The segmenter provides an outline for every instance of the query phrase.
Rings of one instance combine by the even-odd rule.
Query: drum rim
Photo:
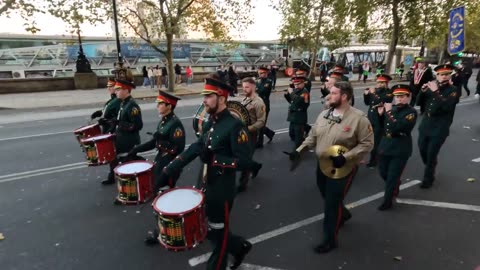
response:
[[[95,124],[92,124],[84,126],[78,128],[73,131],[75,133],[83,131],[88,129],[89,128],[95,127],[98,126],[98,127],[101,126],[97,123],[93,123]]]
[[[116,136],[116,134],[101,134],[99,135],[90,137],[82,139],[81,140],[82,143],[87,142],[92,142],[105,140]],[[99,137],[103,137],[100,139],[95,139]]]
[[[193,187],[176,187],[171,189],[170,189],[160,194],[156,197],[152,203],[152,206],[156,213],[160,214],[164,216],[182,216],[200,208],[205,204],[205,194],[200,190]],[[156,203],[159,198],[164,195],[175,190],[179,190],[180,189],[193,190],[198,192],[201,196],[202,198],[200,204],[187,211],[176,213],[165,212],[160,210],[156,207]]]
[[[114,169],[114,173],[117,175],[122,176],[135,175],[139,175],[144,173],[153,168],[154,164],[153,162],[146,160],[134,160],[132,161],[124,162],[124,163],[117,165]],[[118,171],[117,169],[122,166],[130,164],[131,163],[150,163],[148,164],[152,166],[146,170],[141,172],[135,173],[123,174],[125,173],[118,173]]]

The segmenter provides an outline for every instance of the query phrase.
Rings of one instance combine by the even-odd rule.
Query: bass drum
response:
[[[247,108],[237,101],[227,101],[227,108],[231,113],[235,117],[243,122],[247,126],[251,124],[249,112],[248,112]],[[208,121],[209,115],[207,112],[204,104],[201,104],[194,116],[193,121],[193,128],[198,138],[202,132],[202,128],[204,123]]]

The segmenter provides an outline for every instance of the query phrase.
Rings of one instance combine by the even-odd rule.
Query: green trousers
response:
[[[401,183],[401,176],[406,165],[409,157],[402,157],[386,155],[380,155],[379,162],[379,171],[381,176],[385,183],[384,203],[392,202],[393,199],[398,196],[399,192],[399,188]]]
[[[357,172],[358,166],[355,167],[350,174],[343,178],[339,179],[331,179],[322,173],[318,165],[317,166],[317,185],[324,199],[325,205],[325,216],[323,226],[323,244],[337,245],[337,237],[340,224],[343,218],[350,215],[348,210],[344,204],[344,199],[349,189],[353,179]]]
[[[376,165],[378,161],[377,154],[378,156],[378,147],[382,138],[384,135],[383,129],[376,127],[378,128],[373,128],[374,138],[374,146],[370,154],[369,166],[370,165]]]
[[[300,146],[304,140],[305,136],[305,124],[301,124],[295,123],[290,122],[289,127],[289,135],[291,140],[294,141],[295,145],[295,146],[294,150]]]
[[[426,136],[420,131],[418,141],[418,145],[421,157],[424,164],[425,165],[423,181],[429,183],[433,183],[435,179],[435,170],[437,163],[437,158],[440,150],[447,137],[445,136]]]

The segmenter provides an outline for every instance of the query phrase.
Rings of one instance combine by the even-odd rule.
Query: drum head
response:
[[[153,163],[146,161],[133,161],[131,162],[125,163],[116,167],[114,171],[115,171],[116,174],[123,175],[133,175],[141,173],[149,170],[153,167]]]
[[[235,101],[228,101],[227,103],[227,107],[231,114],[235,117],[240,120],[247,126],[251,124],[250,122],[250,118],[249,113],[246,107],[241,104],[241,102]]]
[[[82,142],[93,142],[102,140],[109,139],[109,138],[115,136],[112,134],[106,134],[102,135],[91,137],[84,139],[82,139]]]
[[[74,133],[76,133],[84,131],[95,127],[96,126],[100,126],[98,125],[100,124],[96,123],[94,124],[93,124],[81,127],[75,130],[74,129]]]
[[[189,188],[178,188],[171,191],[161,194],[156,200],[153,205],[155,210],[162,214],[168,214],[175,215],[182,214],[188,212],[197,207],[202,203],[204,195],[199,191],[195,189]]]

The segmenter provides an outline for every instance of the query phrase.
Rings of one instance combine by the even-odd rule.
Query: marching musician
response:
[[[181,121],[174,112],[177,103],[180,98],[174,95],[161,90],[159,90],[159,95],[156,100],[157,104],[157,109],[161,118],[156,130],[151,140],[137,146],[130,150],[128,155],[131,157],[135,157],[137,153],[151,150],[157,148],[158,152],[155,158],[154,175],[154,193],[158,192],[162,188],[174,188],[176,179],[171,178],[169,182],[160,182],[160,176],[164,167],[170,163],[176,156],[184,150],[185,146],[185,130]]]
[[[392,87],[391,91],[395,100],[395,106],[388,102],[378,111],[384,122],[384,133],[378,146],[379,160],[379,169],[380,175],[385,182],[385,190],[383,203],[377,209],[381,211],[390,209],[393,205],[394,198],[398,196],[401,182],[400,178],[409,158],[412,153],[412,140],[411,133],[416,123],[417,115],[417,111],[409,105],[410,92],[409,85],[398,84]]]
[[[325,107],[328,108],[328,104],[327,100],[329,100],[329,96],[330,90],[336,82],[342,81],[348,81],[348,78],[349,77],[344,76],[343,72],[337,70],[333,70],[328,76],[323,88],[321,88],[322,98],[326,99],[325,100]],[[353,95],[350,101],[351,106],[354,106],[354,97]],[[344,77],[347,78],[347,80],[344,79]]]
[[[304,66],[303,65],[296,69],[295,74],[297,76],[306,78],[305,79],[305,86],[306,90],[310,93],[311,92],[312,84],[311,80],[308,78],[308,74],[309,70]]]
[[[420,103],[417,102],[417,97],[421,91],[422,86],[430,81],[434,80],[433,74],[431,69],[427,66],[424,58],[419,57],[415,59],[417,64],[417,68],[413,71],[413,76],[410,82],[410,89],[412,89],[412,94],[410,104],[411,106],[415,106],[415,104],[419,105],[422,114],[424,113],[426,104]]]
[[[343,65],[339,64],[335,64],[334,68],[333,68],[332,72],[338,72],[342,74],[341,81],[347,81],[348,83],[349,79],[346,75],[345,77],[345,73],[347,73],[347,71],[345,67]]]
[[[308,117],[307,110],[310,104],[310,96],[308,91],[305,86],[305,77],[302,75],[294,75],[291,79],[292,83],[288,91],[284,96],[289,104],[287,121],[290,122],[289,127],[289,134],[290,138],[295,144],[295,148],[299,147],[302,143],[305,137],[305,128],[308,122]]]
[[[436,80],[430,81],[423,86],[417,98],[417,104],[425,104],[425,114],[419,126],[419,133],[418,144],[422,160],[425,166],[424,174],[422,183],[420,187],[425,189],[430,188],[435,180],[435,168],[437,164],[437,157],[441,147],[445,141],[449,134],[449,128],[452,123],[458,97],[458,93],[456,88],[449,83],[454,67],[448,64],[438,66],[433,70],[437,73]]]
[[[288,153],[292,162],[292,169],[300,160],[300,155],[304,149],[315,147],[315,151],[319,161],[325,151],[333,145],[345,147],[350,151],[336,153],[327,157],[328,166],[337,170],[345,170],[348,164],[351,168],[348,172],[344,172],[345,176],[334,179],[332,175],[327,175],[331,171],[325,172],[320,169],[321,164],[317,163],[316,177],[318,187],[325,202],[325,211],[323,241],[313,249],[318,253],[326,253],[337,247],[338,230],[345,222],[351,218],[351,214],[345,206],[343,201],[357,171],[358,165],[364,155],[372,150],[374,137],[371,125],[366,116],[362,111],[350,106],[349,102],[352,97],[353,89],[349,82],[336,82],[331,89],[330,98],[330,109],[321,112],[307,138],[294,152]]]
[[[113,122],[113,124],[109,132],[116,134],[115,146],[117,158],[110,163],[110,172],[107,179],[101,182],[103,185],[115,184],[114,169],[118,164],[120,162],[125,162],[131,160],[128,156],[128,152],[136,145],[140,143],[140,137],[139,132],[143,127],[143,123],[140,108],[131,95],[131,91],[135,88],[134,84],[128,81],[117,79],[115,86],[114,86],[117,98],[121,100],[120,108],[116,118]]]
[[[259,131],[265,126],[266,112],[265,105],[263,101],[256,93],[256,83],[254,79],[249,77],[242,80],[243,93],[245,94],[245,98],[241,102],[242,105],[245,106],[249,113],[250,119],[250,124],[247,128],[250,135],[250,143],[252,147],[251,158],[252,158],[254,153]],[[254,161],[255,165],[255,170],[251,171],[247,170],[242,171],[240,181],[240,185],[237,190],[238,192],[242,192],[246,190],[250,177],[255,178],[262,165]]]
[[[272,89],[272,81],[268,77],[268,73],[269,69],[263,66],[258,68],[258,75],[259,77],[256,83],[256,87],[258,95],[264,102],[266,109],[266,117],[264,126],[259,132],[258,136],[258,140],[256,144],[256,148],[263,148],[264,136],[265,134],[268,138],[270,143],[272,141],[275,134],[275,132],[266,126],[270,109],[270,97]]]
[[[107,89],[110,95],[110,99],[105,103],[103,110],[98,110],[94,112],[91,116],[92,120],[98,117],[101,117],[98,121],[102,128],[102,132],[105,133],[110,130],[113,121],[116,117],[120,108],[121,100],[116,97],[114,86],[115,86],[115,80],[109,78],[107,84]]]
[[[213,243],[214,247],[206,268],[212,270],[227,269],[228,254],[233,254],[234,260],[231,270],[239,267],[248,252],[249,252],[253,245],[242,237],[230,233],[229,217],[235,195],[235,172],[251,168],[251,150],[249,146],[249,137],[248,132],[243,123],[231,114],[226,105],[228,96],[233,90],[229,85],[207,77],[202,94],[204,98],[204,103],[210,118],[205,124],[201,134],[197,141],[193,143],[173,160],[163,171],[162,178],[168,178],[176,175],[189,163],[199,156],[206,168],[203,174],[206,174],[204,187],[205,191],[206,214],[208,219],[209,232],[207,237]]]
[[[367,167],[372,168],[377,165],[377,158],[378,146],[384,134],[384,118],[380,114],[384,109],[383,107],[385,103],[391,103],[393,99],[393,96],[390,89],[388,87],[388,83],[393,79],[389,76],[384,74],[379,74],[376,79],[377,85],[376,89],[372,87],[366,89],[363,96],[365,105],[369,106],[367,115],[370,122],[372,126],[374,134],[374,145],[373,149],[370,154],[370,159],[368,163],[367,162]]]

